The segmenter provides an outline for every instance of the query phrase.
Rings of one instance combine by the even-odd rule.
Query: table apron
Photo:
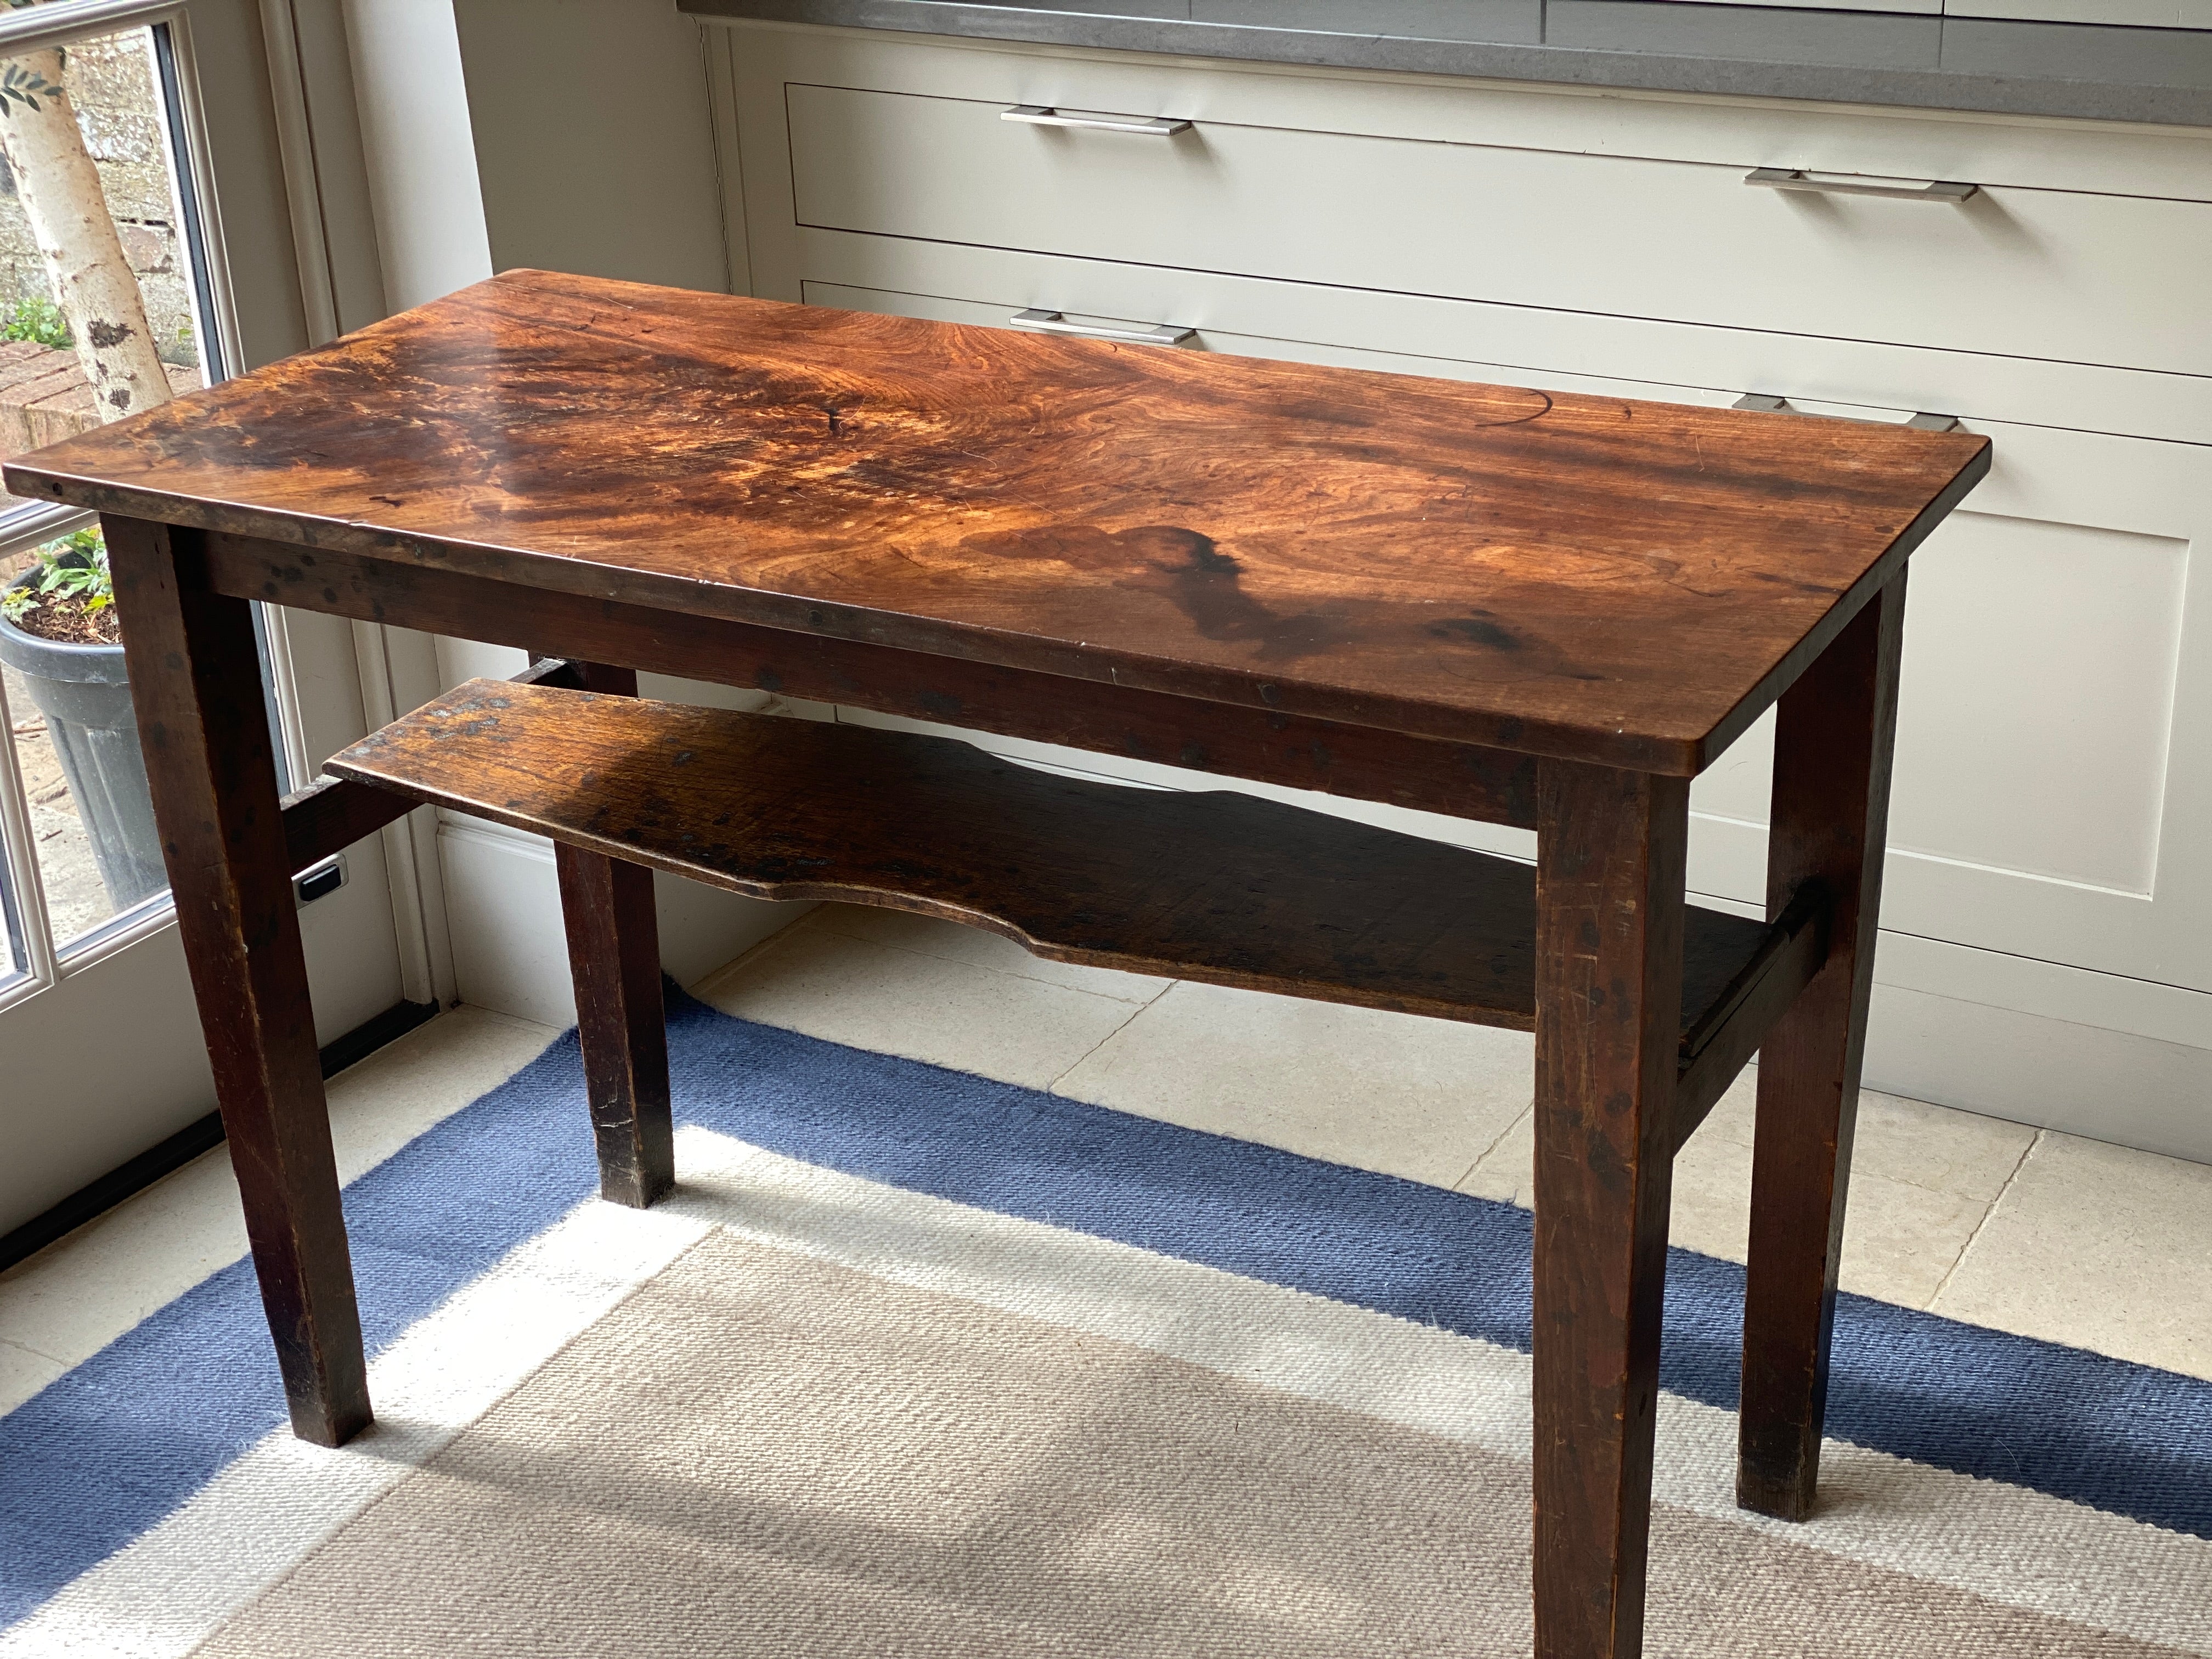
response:
[[[1331,721],[585,596],[392,561],[216,532],[173,530],[182,580],[226,595],[566,657],[743,687],[1205,773],[1528,829],[1535,827],[1535,756]]]

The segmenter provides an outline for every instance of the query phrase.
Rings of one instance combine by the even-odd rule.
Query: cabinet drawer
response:
[[[799,226],[1578,312],[2197,375],[2212,375],[2212,308],[2202,304],[2203,272],[2212,268],[2212,204],[2064,191],[1989,187],[1959,203],[1746,187],[1747,164],[1652,160],[1201,121],[1171,135],[1018,125],[989,101],[793,83],[785,88],[796,216]]]
[[[799,301],[804,281],[896,293],[1008,295],[1007,312],[969,319],[1002,323],[1023,307],[1055,308],[1191,327],[1216,347],[1235,336],[1340,345],[1462,364],[1484,380],[1573,390],[1607,385],[1642,396],[1728,402],[1746,392],[1784,394],[1796,404],[1903,408],[2021,424],[2212,445],[2212,378],[2182,375],[1521,307],[848,233],[808,229],[790,232],[775,296]]]
[[[2212,536],[2212,454],[2205,447],[1971,420],[1996,444],[1992,475],[1917,554],[1912,564],[1883,926],[1915,935],[2212,991],[2212,940],[2195,921],[2212,902],[2212,570],[2194,544]],[[1757,726],[1695,785],[1691,878],[1698,891],[1757,906],[1762,899],[1771,717]],[[1726,401],[1714,390],[1419,357],[1362,344],[1281,338],[1208,327],[1194,337],[1199,348],[1691,403]],[[1072,265],[1017,292],[917,293],[808,280],[807,301],[969,323],[1002,324],[1013,312],[1038,304],[1125,324],[1188,319],[1130,315],[1108,299],[1087,307],[1068,297],[1087,273]],[[1529,840],[1518,832],[1346,803],[1305,803],[1445,840],[1527,855]],[[1111,759],[1012,746],[1023,755],[1120,776],[1130,769]],[[1191,786],[1199,780],[1156,767],[1133,775],[1146,783]]]

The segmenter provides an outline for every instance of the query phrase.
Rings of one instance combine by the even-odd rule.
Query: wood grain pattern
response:
[[[992,929],[1049,958],[1522,1029],[1535,1023],[1535,884],[1527,866],[1233,793],[1157,792],[1073,780],[1011,764],[951,739],[479,681],[469,683],[331,759],[332,772],[762,898],[879,903]],[[1684,957],[1692,1007],[1717,1000],[1763,946],[1763,925],[1697,909]]]
[[[1584,398],[850,313],[537,272],[510,272],[347,337],[7,465],[15,494],[659,607],[1414,733],[1684,775],[1698,771],[1771,702],[1988,467],[1987,441],[1848,422]]]
[[[288,868],[296,873],[374,834],[412,810],[415,803],[358,782],[324,775],[283,799],[281,805]],[[540,659],[511,678],[512,683],[581,686],[578,665],[559,659]]]
[[[413,809],[413,803],[346,780],[320,775],[304,788],[283,798],[280,810],[286,848],[286,868],[295,874],[384,828]]]
[[[675,1181],[672,1102],[652,871],[634,863],[556,842],[555,860],[578,1016],[579,1036],[603,1200],[630,1207],[647,1207],[672,1190]]]
[[[663,612],[346,554],[318,553],[275,543],[213,533],[206,537],[201,572],[216,592],[535,650],[550,642],[599,660],[1200,771],[1533,829],[1536,761],[1529,755],[1024,671],[678,612]]]
[[[1640,1653],[1678,1072],[1676,1033],[1684,1001],[1687,783],[1680,780],[1547,761],[1540,787],[1534,1272],[1534,1393],[1536,1659],[1633,1659]]]
[[[1902,571],[1783,700],[1777,726],[1768,884],[1770,907],[1778,909],[1802,883],[1817,880],[1832,895],[1829,952],[1821,971],[1765,1039],[1759,1073],[1740,1414],[1739,1504],[1790,1521],[1809,1518],[1814,1500],[1839,1261],[1880,903],[1906,586]]]
[[[1678,1152],[1820,969],[1826,957],[1830,898],[1824,885],[1808,881],[1779,909],[1759,951],[1722,995],[1698,1012],[1682,1036],[1682,1074],[1673,1112],[1672,1144]]]
[[[652,871],[638,864],[556,841],[555,859],[578,1013],[579,1036],[604,1200],[631,1207],[647,1207],[672,1189],[675,1182],[671,1090]],[[582,662],[545,665],[599,696],[635,698],[638,677],[630,670]]]
[[[198,532],[108,517],[104,520],[133,700],[167,870],[262,1294],[295,1433],[319,1445],[339,1445],[371,1421],[362,1338],[313,1023],[250,608],[245,602],[199,592],[184,578]]]

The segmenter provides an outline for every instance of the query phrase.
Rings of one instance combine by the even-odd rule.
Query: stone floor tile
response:
[[[1012,940],[982,929],[906,912],[858,905],[825,904],[810,918],[812,925],[842,935],[1139,1004],[1151,1001],[1172,981],[1164,979],[1048,960],[1035,956]]]
[[[1533,1209],[1534,1121],[1532,1106],[1518,1114],[1501,1135],[1456,1184],[1456,1190]]]
[[[1878,1176],[1968,1199],[1993,1201],[2018,1166],[2038,1133],[2033,1127],[1866,1090],[1861,1091],[1852,1164],[1854,1179]],[[1754,1066],[1740,1076],[1698,1132],[1701,1138],[1727,1139],[1748,1148],[1753,1139],[1757,1071]]]
[[[1924,1187],[1881,1173],[1881,1160],[1855,1160],[1840,1278],[1845,1290],[1913,1307],[1927,1306],[1988,1212],[1992,1197]],[[1748,1089],[1740,1084],[1682,1150],[1674,1170],[1670,1240],[1678,1246],[1741,1263],[1747,1251],[1752,1158]],[[1460,1184],[1460,1190],[1528,1207],[1533,1205],[1533,1115],[1524,1114]],[[1911,1132],[1918,1132],[1921,1115],[1946,1109],[1897,1102],[1920,1111],[1894,1114]],[[1933,1132],[1977,1145],[1973,1128],[1943,1125]],[[1960,1177],[1964,1185],[1981,1178],[1982,1166],[1968,1160],[1972,1174]],[[1891,1097],[1867,1096],[1862,1106],[1878,1099],[1889,1114]]]
[[[1455,1184],[1528,1106],[1533,1060],[1528,1034],[1178,981],[1060,1080],[1057,1092],[1132,1113],[1446,1187]]]
[[[1851,1176],[1839,1281],[1845,1291],[1913,1308],[1926,1308],[1988,1212],[1990,1200],[1925,1188],[1861,1169]],[[1740,1262],[1747,1257],[1752,1156],[1748,1145],[1699,1133],[1686,1146],[1676,1162],[1670,1240],[1679,1246]]]
[[[1020,1085],[1045,1089],[1139,1012],[1140,1004],[854,937],[817,922],[811,914],[695,987],[696,996],[730,1014],[859,1048],[915,1059]]]
[[[0,1340],[0,1415],[4,1415],[37,1394],[69,1369],[64,1362],[9,1342]]]
[[[432,1126],[503,1083],[539,1055],[560,1033],[550,1026],[465,1005],[451,1010],[335,1077],[328,1085],[335,1150],[342,1181],[349,1181],[386,1158]]]
[[[1933,1304],[1933,1310],[1954,1318],[2075,1346],[2202,1377],[2212,1378],[2212,1167],[2045,1131],[2039,1138]]]
[[[1952,1191],[1933,1189],[1880,1174],[1854,1170],[1850,1185],[1839,1281],[1843,1290],[1916,1309],[1927,1309],[1984,1221],[1994,1200]]]

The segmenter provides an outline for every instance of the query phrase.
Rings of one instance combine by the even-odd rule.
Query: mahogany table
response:
[[[904,320],[518,271],[5,467],[9,489],[101,513],[155,803],[294,1427],[336,1444],[370,1421],[362,1350],[289,875],[429,798],[555,835],[605,1193],[645,1205],[673,1181],[650,865],[780,896],[832,893],[980,920],[1049,953],[1535,1030],[1534,1459],[1537,1650],[1553,1659],[1639,1650],[1671,1162],[1753,1052],[1760,1054],[1741,1413],[1740,1501],[1794,1519],[1811,1508],[1880,884],[1908,555],[1988,469],[1984,439],[1826,419],[1575,397]],[[519,647],[576,665],[455,694],[348,753],[337,778],[279,803],[247,602],[254,599]],[[1025,775],[947,742],[618,702],[641,667],[1536,830],[1536,870],[1229,793],[1146,794]],[[1688,783],[1778,702],[1767,923],[1717,915],[1685,902]]]

